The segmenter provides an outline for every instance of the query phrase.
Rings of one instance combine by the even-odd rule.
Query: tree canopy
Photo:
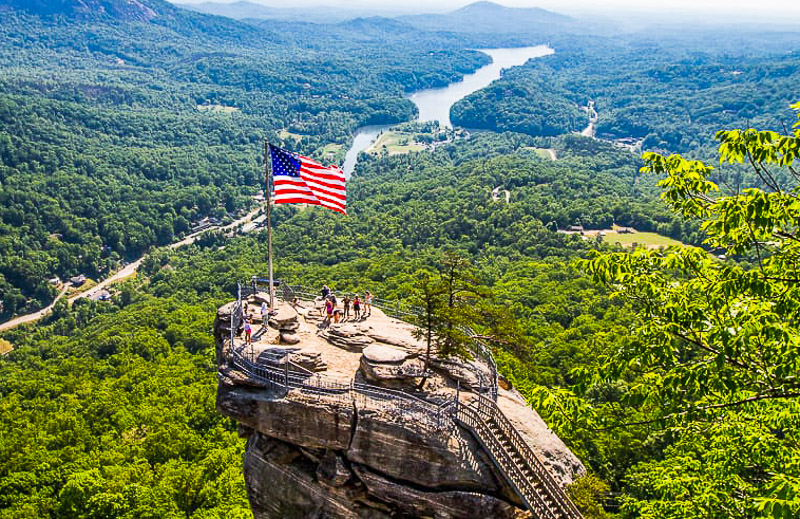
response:
[[[659,174],[663,200],[684,217],[699,220],[709,248],[740,256],[754,250],[756,262],[742,265],[722,261],[697,248],[666,251],[639,250],[632,253],[592,253],[578,265],[636,310],[631,339],[608,351],[597,370],[578,369],[583,382],[576,386],[586,400],[576,407],[587,430],[638,428],[661,432],[666,440],[659,456],[635,465],[627,476],[628,493],[622,510],[641,517],[796,517],[800,510],[800,450],[797,443],[800,419],[800,332],[797,325],[800,308],[800,238],[797,233],[800,216],[800,178],[794,166],[800,152],[800,122],[791,135],[751,129],[718,132],[720,159],[727,163],[748,163],[770,188],[749,188],[737,193],[718,195],[719,187],[708,179],[712,167],[675,155],[646,154],[643,171]],[[782,169],[793,181],[786,185],[778,184]]]

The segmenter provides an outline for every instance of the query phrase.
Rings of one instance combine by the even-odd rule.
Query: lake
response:
[[[531,59],[553,54],[554,50],[545,44],[531,47],[488,49],[475,49],[489,55],[493,62],[465,76],[462,80],[444,87],[421,90],[411,94],[408,98],[417,106],[419,113],[418,122],[438,121],[443,126],[452,126],[450,119],[450,109],[456,102],[470,94],[487,86],[501,77],[502,70],[522,65]],[[353,142],[346,154],[343,169],[348,178],[355,169],[359,153],[375,141],[380,133],[392,127],[393,125],[363,126],[356,131]]]

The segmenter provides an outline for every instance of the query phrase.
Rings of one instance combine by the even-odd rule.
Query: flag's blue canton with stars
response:
[[[300,175],[299,171],[301,163],[293,157],[291,153],[285,150],[271,146],[272,164],[274,175],[285,175],[293,177],[299,177]]]
[[[292,152],[270,145],[270,153],[272,165],[275,194],[274,203],[300,203],[318,205],[346,214],[346,181],[343,171],[337,166],[330,166],[326,167],[308,158]]]

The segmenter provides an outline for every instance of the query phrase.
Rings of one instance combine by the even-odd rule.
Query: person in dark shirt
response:
[[[349,297],[350,296],[346,294],[344,297],[343,302],[343,319],[348,319],[349,317],[350,307],[351,301]]]

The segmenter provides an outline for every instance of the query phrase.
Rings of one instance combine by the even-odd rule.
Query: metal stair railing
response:
[[[378,409],[389,413],[396,412],[402,415],[414,416],[414,420],[441,431],[447,431],[452,423],[449,410],[454,406],[451,402],[437,403],[428,401],[404,392],[350,381],[344,382],[309,372],[303,368],[299,370],[289,370],[290,362],[283,363],[283,367],[276,367],[270,359],[265,359],[268,364],[257,363],[236,346],[236,339],[243,312],[240,290],[231,313],[230,358],[233,366],[261,383],[287,390],[296,389],[305,394],[312,394],[330,401],[336,401],[349,406],[356,400],[366,408]]]
[[[453,402],[436,403],[427,401],[403,392],[365,384],[332,380],[318,374],[308,375],[290,371],[286,365],[284,369],[254,363],[239,350],[233,349],[231,357],[232,363],[235,367],[256,380],[271,386],[287,390],[297,389],[302,393],[317,395],[329,402],[338,402],[350,406],[355,400],[365,408],[377,409],[390,413],[394,411],[403,416],[413,416],[415,421],[421,422],[432,429],[447,430],[452,422],[450,418]]]
[[[582,517],[580,512],[517,430],[495,403],[478,394],[472,404],[459,406],[456,419],[468,428],[490,454],[494,462],[512,485],[523,502],[539,517],[549,519],[578,519]]]
[[[230,352],[233,365],[258,381],[288,390],[293,389],[347,405],[357,402],[364,407],[377,408],[384,411],[397,411],[405,418],[411,418],[441,432],[459,423],[472,433],[529,510],[539,519],[582,519],[581,513],[496,403],[497,391],[495,386],[491,400],[477,392],[472,403],[465,405],[458,402],[458,394],[452,401],[441,403],[431,402],[404,392],[355,382],[343,383],[318,375],[299,374],[289,371],[289,361],[281,369],[255,363],[235,347],[235,340],[243,311],[240,286],[231,316]],[[302,287],[293,287],[283,291],[284,297],[317,297]],[[497,385],[496,366],[487,350]]]
[[[479,341],[475,340],[476,333],[470,327],[458,327],[461,331],[471,338],[471,348],[474,354],[484,360],[491,372],[490,384],[488,388],[493,400],[497,401],[499,375],[496,362],[489,348]],[[373,298],[372,305],[380,309],[387,315],[401,320],[422,315],[423,308],[395,301],[377,298]],[[290,285],[281,281],[277,296],[283,296],[283,301],[290,301],[296,297],[314,301],[320,294],[312,289],[303,285]]]

